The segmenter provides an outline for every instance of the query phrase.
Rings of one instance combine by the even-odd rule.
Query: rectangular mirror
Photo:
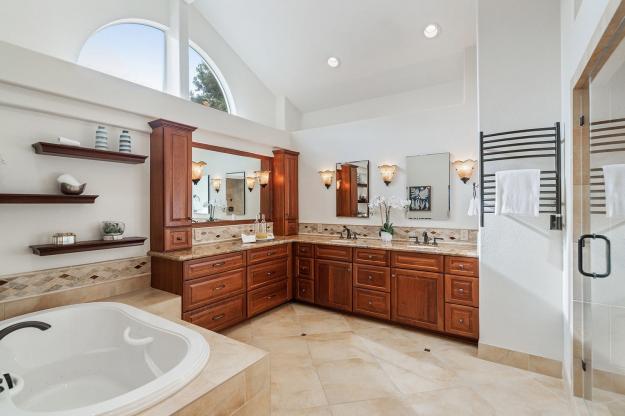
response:
[[[230,221],[244,222],[253,221],[261,210],[261,189],[256,172],[263,170],[263,160],[269,166],[271,158],[198,143],[194,143],[192,151],[192,176],[193,180],[192,191],[193,199],[192,203],[193,217],[194,222],[198,223]]]
[[[369,217],[369,160],[362,161],[336,163],[336,213],[337,217],[356,217],[365,218]]]
[[[421,219],[444,220],[449,219],[450,203],[450,153],[439,153],[434,154],[411,156],[407,157],[406,171],[407,177],[407,197],[410,201],[410,205],[407,211],[407,219]]]

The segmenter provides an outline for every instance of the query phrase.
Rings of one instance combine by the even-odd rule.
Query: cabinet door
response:
[[[172,128],[166,127],[164,130],[164,150],[163,154],[164,162],[164,226],[182,226],[191,224],[192,208],[191,168],[192,162],[191,152],[192,142],[190,137],[190,132],[177,130]]]
[[[352,311],[352,278],[351,274],[352,268],[351,263],[340,262],[325,260],[318,260],[315,264],[315,303],[324,306],[330,307],[336,309],[348,311]]]
[[[442,274],[400,269],[392,269],[392,320],[397,322],[440,331],[444,331],[444,279]]]
[[[298,220],[298,160],[297,156],[288,155],[285,159],[285,214],[285,220]]]

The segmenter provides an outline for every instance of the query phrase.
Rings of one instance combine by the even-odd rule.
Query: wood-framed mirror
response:
[[[197,142],[192,143],[192,215],[194,227],[203,227],[253,223],[256,217],[260,213],[265,215],[267,222],[272,219],[271,204],[272,181],[270,172],[268,183],[261,185],[260,172],[272,171],[273,157]]]

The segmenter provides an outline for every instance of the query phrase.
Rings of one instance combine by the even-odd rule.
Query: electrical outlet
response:
[[[466,229],[462,229],[460,232],[460,240],[467,241],[468,241],[469,237],[469,231]]]

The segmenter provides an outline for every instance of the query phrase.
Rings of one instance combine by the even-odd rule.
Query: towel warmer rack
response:
[[[533,160],[543,158],[549,158],[553,160],[553,169],[540,171],[540,213],[551,214],[550,229],[555,230],[562,230],[561,159],[561,145],[560,122],[551,127],[518,130],[488,134],[480,133],[480,226],[484,227],[485,214],[495,213],[495,173],[485,173],[486,164],[492,162],[502,162],[518,159],[524,159]]]
[[[625,152],[625,118],[617,118],[619,119],[601,120],[590,123],[590,155],[606,154],[617,152]],[[603,174],[603,168],[590,168],[590,214],[606,214],[606,207],[605,184]]]

